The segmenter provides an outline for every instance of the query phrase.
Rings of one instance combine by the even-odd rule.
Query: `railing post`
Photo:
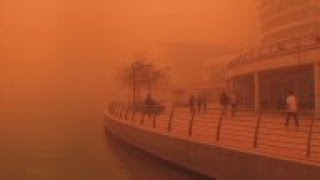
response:
[[[156,126],[156,122],[157,114],[155,112],[153,119],[153,128],[157,127]]]
[[[146,113],[142,112],[141,121],[140,120],[140,125],[143,125],[144,123],[145,114]]]
[[[189,125],[189,129],[188,134],[190,138],[192,135],[193,125],[195,114],[197,112],[193,111],[192,111]]]
[[[124,108],[124,106],[122,106],[120,110],[120,115],[119,116],[121,120],[122,118]]]
[[[125,120],[129,119],[128,118],[127,115],[128,117],[129,107],[127,107],[125,113]]]
[[[216,140],[217,142],[220,141],[220,134],[222,123],[223,117],[225,117],[227,116],[223,113],[227,113],[227,110],[223,109],[222,108],[222,112],[219,119],[216,131]]]
[[[115,116],[118,116],[119,115],[119,111],[118,106],[115,106]]]
[[[307,149],[307,157],[310,158],[311,154],[311,145],[312,139],[313,129],[315,118],[316,117],[313,117],[310,124],[309,132],[308,136]]]
[[[258,146],[258,139],[259,133],[261,122],[261,114],[262,114],[260,110],[258,113],[258,115],[257,122],[255,132],[254,140],[253,144],[253,148],[257,148]]]
[[[134,123],[136,111],[135,107],[133,107],[133,112],[131,121],[133,122],[131,123]]]
[[[168,132],[171,132],[172,126],[173,117],[174,117],[175,108],[174,106],[171,112],[170,117],[168,124]]]

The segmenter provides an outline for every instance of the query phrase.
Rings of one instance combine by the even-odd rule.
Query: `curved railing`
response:
[[[320,163],[320,122],[310,113],[299,113],[299,127],[294,127],[294,121],[288,127],[285,127],[285,111],[269,111],[257,112],[249,110],[238,110],[233,118],[229,111],[226,116],[221,116],[222,108],[213,108],[209,109],[205,112],[183,108],[174,107],[165,109],[162,113],[155,114],[146,112],[144,108],[132,108],[132,106],[114,105],[109,106],[109,114],[124,122],[140,128],[151,130],[156,132],[203,143],[218,144],[223,146],[245,150],[253,151],[269,155],[273,155],[297,160],[301,160],[316,163]]]
[[[243,54],[237,57],[228,64],[227,68],[230,69],[236,68],[240,66],[254,62],[256,62],[260,60],[267,59],[290,54],[298,53],[310,50],[319,49],[320,47],[320,37],[316,36],[311,36],[313,37],[305,37],[295,41],[291,40],[285,41],[266,47],[262,47],[259,49],[255,49],[246,53]]]

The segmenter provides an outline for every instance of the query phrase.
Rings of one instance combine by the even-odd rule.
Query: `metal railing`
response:
[[[119,105],[111,105],[108,109],[110,115],[114,116],[119,120],[142,128],[146,128],[157,132],[208,143],[216,143],[227,146],[252,150],[264,153],[287,157],[287,158],[302,159],[315,162],[320,164],[320,123],[315,119],[313,115],[309,113],[299,113],[299,127],[292,127],[292,123],[290,127],[285,127],[286,111],[263,111],[257,112],[250,110],[237,110],[234,117],[228,108],[227,115],[222,114],[222,108],[212,108],[207,110],[206,113],[197,111],[192,109],[174,107],[166,109],[162,112],[155,113],[146,111],[147,107],[134,107]],[[127,118],[132,115],[131,121]]]

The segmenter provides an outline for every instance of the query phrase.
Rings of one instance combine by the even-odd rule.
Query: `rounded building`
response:
[[[230,86],[239,95],[242,108],[267,109],[285,109],[286,104],[285,100],[289,91],[292,90],[297,95],[300,109],[305,110],[320,112],[320,1],[316,0],[261,0],[260,6],[261,32],[261,41],[260,46],[253,50],[248,51],[238,56],[228,64],[226,76]]]

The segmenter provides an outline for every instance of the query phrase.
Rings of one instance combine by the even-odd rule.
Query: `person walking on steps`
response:
[[[291,117],[293,117],[294,118],[296,127],[300,126],[299,125],[298,119],[297,116],[298,105],[297,98],[294,94],[293,91],[289,91],[289,94],[286,100],[287,108],[287,116],[285,126],[287,127],[289,124],[290,119],[291,121]]]

